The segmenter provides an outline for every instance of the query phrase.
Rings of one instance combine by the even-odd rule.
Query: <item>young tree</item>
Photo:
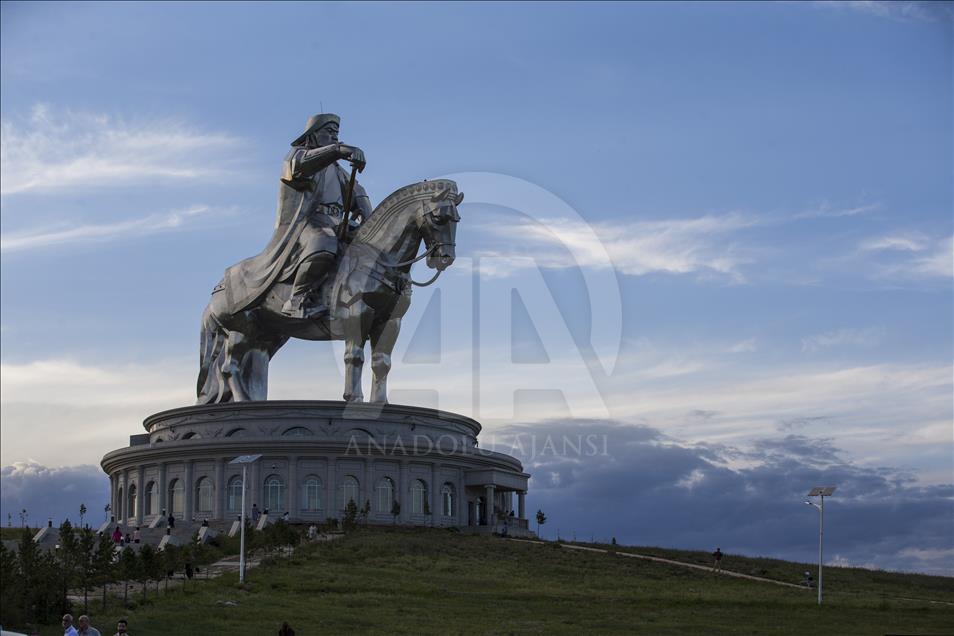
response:
[[[20,575],[18,570],[17,557],[16,553],[8,549],[0,542],[0,624],[11,625],[25,622],[25,609],[22,604],[22,600],[20,592]]]
[[[543,511],[538,509],[536,516],[536,520],[538,524],[538,537],[541,536],[540,531],[540,527],[545,524],[547,520],[546,516]]]
[[[107,601],[107,585],[114,580],[116,573],[116,545],[107,531],[99,534],[93,560],[94,564],[93,566],[94,576],[97,583],[102,585],[102,608],[105,612]]]
[[[148,544],[143,544],[139,553],[139,580],[142,585],[143,602],[146,600],[146,591],[148,582],[159,578],[159,574],[161,563],[155,551],[152,546]]]
[[[84,518],[87,511],[85,504],[81,504],[80,509],[79,507],[80,521],[80,527],[81,529],[85,527],[84,522]]]
[[[81,586],[83,590],[84,600],[84,614],[88,614],[89,610],[88,593],[91,581],[95,580],[95,553],[97,545],[95,533],[89,527],[84,527],[79,531],[78,550],[78,566]]]
[[[59,541],[56,553],[61,570],[60,580],[64,597],[67,596],[69,587],[76,580],[77,569],[81,561],[80,546],[78,536],[68,519],[63,521],[59,529]]]
[[[129,581],[137,579],[139,568],[139,560],[136,554],[131,548],[127,546],[123,550],[120,555],[118,565],[119,573],[124,585],[124,605],[128,604],[128,593]]]
[[[343,521],[343,528],[346,532],[354,529],[356,524],[356,520],[358,512],[358,508],[353,499],[350,499],[347,504],[345,510],[345,515]]]
[[[165,588],[166,593],[168,593],[168,586],[169,580],[179,568],[181,564],[181,548],[170,543],[166,545],[161,553],[162,567],[166,583]]]

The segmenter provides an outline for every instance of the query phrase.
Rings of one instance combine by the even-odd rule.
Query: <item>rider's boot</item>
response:
[[[319,252],[310,256],[300,264],[297,270],[291,296],[282,307],[282,313],[292,317],[305,318],[328,311],[320,301],[314,307],[306,306],[309,292],[317,289],[334,263],[334,255],[328,252]]]

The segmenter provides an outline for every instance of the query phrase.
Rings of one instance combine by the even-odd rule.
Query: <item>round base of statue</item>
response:
[[[529,535],[524,502],[529,477],[519,461],[509,455],[478,449],[477,437],[482,427],[475,420],[453,413],[414,406],[327,401],[255,401],[193,406],[160,412],[145,419],[146,434],[132,435],[128,447],[107,453],[100,464],[110,478],[114,523],[170,535],[187,532],[235,532],[242,509],[242,465],[230,462],[243,455],[262,455],[247,466],[246,513],[258,529],[281,518],[292,523],[331,525],[347,521],[359,524],[453,527],[465,532]]]

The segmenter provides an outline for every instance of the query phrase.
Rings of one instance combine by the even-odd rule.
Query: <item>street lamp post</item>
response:
[[[242,475],[242,493],[240,527],[240,552],[239,579],[240,583],[244,583],[246,566],[245,555],[245,531],[246,509],[246,499],[247,469],[248,465],[256,461],[263,456],[260,454],[240,456],[230,461],[229,464],[241,464],[243,472]]]
[[[822,605],[823,571],[823,545],[824,523],[824,497],[832,495],[836,488],[834,485],[827,487],[815,487],[806,495],[810,497],[818,496],[820,499],[820,505],[808,500],[805,503],[814,507],[819,510],[819,545],[818,568],[818,604]]]

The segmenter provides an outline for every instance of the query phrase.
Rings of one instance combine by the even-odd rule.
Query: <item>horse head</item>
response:
[[[441,271],[451,266],[456,258],[455,245],[457,223],[461,220],[457,208],[463,200],[464,194],[458,192],[455,182],[448,181],[446,186],[429,199],[424,201],[419,219],[419,228],[428,251],[426,262],[428,267]]]

